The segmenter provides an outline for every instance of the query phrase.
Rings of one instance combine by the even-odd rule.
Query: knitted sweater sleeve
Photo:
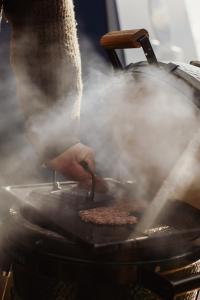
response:
[[[1,30],[1,26],[2,12],[2,0],[0,0],[0,28]]]
[[[80,100],[82,89],[80,56],[75,23],[74,10],[72,0],[3,0],[4,12],[12,26],[11,57],[11,61],[16,78],[18,93],[21,105],[25,118],[26,130],[28,137],[35,146],[41,158],[45,160],[55,157],[61,153],[67,148],[78,142]]]

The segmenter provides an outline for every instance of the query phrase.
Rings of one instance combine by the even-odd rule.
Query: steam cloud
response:
[[[103,74],[98,72],[98,70],[92,70],[91,77],[86,90],[83,109],[85,117],[83,124],[85,133],[87,131],[87,139],[92,146],[96,147],[97,159],[101,169],[106,167],[107,171],[113,176],[123,180],[136,180],[137,186],[137,197],[148,200],[152,198],[163,181],[175,163],[198,128],[199,120],[198,113],[192,101],[193,97],[192,93],[186,84],[178,80],[174,83],[175,78],[160,70],[154,69],[154,77],[134,79],[130,73],[124,74]]]
[[[193,95],[188,86],[179,80],[164,72],[155,68],[153,77],[134,78],[130,72],[125,73],[114,73],[111,69],[104,67],[100,59],[93,55],[95,62],[91,61],[90,71],[84,85],[84,95],[82,101],[81,126],[81,139],[96,150],[97,172],[103,176],[107,176],[122,180],[136,180],[137,186],[135,197],[147,200],[152,198],[197,129],[199,122],[198,112],[192,101]],[[20,182],[20,179],[31,182],[40,180],[40,176],[34,172],[38,162],[32,146],[24,139],[24,130],[16,139],[16,149],[12,146],[13,152],[8,155],[5,160],[0,162],[7,177],[7,185],[10,175],[12,179],[10,184]],[[41,140],[57,138],[61,127],[71,127],[66,117],[67,111],[72,109],[67,104],[67,99],[61,99],[46,115],[42,123],[38,123],[38,117],[33,118],[31,126],[34,132],[39,135]],[[39,92],[36,86],[32,86],[33,92],[32,99]],[[12,122],[22,118],[18,108],[18,112]],[[3,89],[9,90],[10,83],[9,78]],[[2,127],[6,127],[9,120],[4,119]],[[35,106],[36,103],[29,104]]]

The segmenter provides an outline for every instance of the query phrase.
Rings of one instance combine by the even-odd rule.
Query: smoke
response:
[[[148,74],[142,73],[134,77],[132,72],[115,72],[105,65],[92,49],[87,39],[86,43],[91,54],[91,58],[87,66],[87,76],[84,80],[84,91],[81,106],[81,141],[91,146],[96,151],[97,173],[104,177],[113,177],[120,180],[132,180],[137,182],[134,197],[145,200],[152,199],[158,189],[198,128],[199,121],[197,110],[193,103],[193,94],[189,87],[181,81],[159,69],[153,68]],[[78,111],[74,110],[79,106],[73,105],[74,94],[69,92],[68,97],[62,97],[54,104],[49,106],[43,105],[37,100],[44,96],[36,84],[25,77],[25,86],[28,87],[29,95],[24,95],[31,99],[28,109],[36,112],[27,122],[29,129],[37,139],[37,144],[55,144],[59,139],[68,145],[69,136],[75,134]],[[6,175],[6,181],[10,183],[34,182],[41,180],[41,175],[37,170],[39,163],[34,148],[25,136],[25,127],[21,125],[21,131],[12,142],[12,151],[8,151],[9,144],[3,149],[6,154],[6,159],[1,160],[1,165]],[[12,96],[12,104],[9,109],[18,111],[13,117],[2,121],[1,129],[6,128],[11,121],[14,125],[18,121],[25,124],[16,98]],[[69,75],[65,73],[65,69],[61,68],[62,81],[67,82]],[[5,91],[10,89],[10,77],[3,86]],[[23,68],[21,69],[23,81],[24,79]]]
[[[197,109],[193,103],[193,94],[189,87],[181,81],[161,70],[153,67],[149,69],[148,74],[135,72],[135,78],[132,72],[116,72],[102,64],[102,60],[92,53],[87,72],[87,76],[84,81],[84,89],[81,107],[81,122],[80,131],[81,141],[94,149],[96,154],[96,173],[104,177],[111,177],[123,181],[127,180],[136,182],[132,191],[133,200],[138,200],[142,202],[152,200],[154,196],[193,136],[199,126],[199,118]],[[11,119],[5,116],[1,122],[2,133],[9,126],[15,129],[15,124],[20,124],[20,128],[9,135],[12,141],[2,145],[4,154],[1,158],[1,183],[5,185],[32,183],[43,181],[50,181],[49,172],[44,170],[41,166],[34,147],[26,138],[25,120],[18,99],[12,95],[16,94],[15,83],[12,83],[12,92],[7,94],[7,98],[11,97],[6,109],[2,106],[3,111],[13,112]],[[78,112],[73,104],[74,93],[69,93],[67,97],[61,97],[54,105],[44,106],[37,100],[43,97],[42,92],[29,78],[25,78],[25,94],[30,99],[28,109],[34,112],[26,123],[30,138],[30,131],[33,135],[33,139],[38,141],[34,145],[44,144],[52,146],[60,139],[66,145],[77,130],[73,128],[77,122]],[[0,193],[1,211],[6,215],[11,202],[6,200],[5,194]],[[10,90],[11,84],[9,75],[4,82],[3,88],[5,92]],[[67,81],[68,74],[63,73],[63,81]],[[21,75],[24,81],[23,67]],[[20,200],[26,202],[26,200],[20,196]],[[26,87],[30,93],[26,94]]]
[[[133,200],[148,201],[152,199],[197,130],[199,123],[199,118],[197,110],[193,103],[193,94],[189,87],[181,81],[161,70],[152,67],[148,75],[136,73],[134,78],[132,72],[114,72],[102,62],[101,58],[97,56],[87,40],[86,41],[90,57],[84,82],[84,91],[81,106],[81,120],[80,133],[81,141],[92,147],[96,154],[96,172],[103,177],[111,177],[123,181],[127,180],[137,182],[133,189]],[[43,151],[43,146],[55,147],[58,142],[67,148],[77,133],[77,121],[79,117],[79,108],[73,89],[77,84],[73,82],[74,74],[72,69],[67,67],[60,57],[55,71],[53,64],[49,64],[48,59],[49,50],[56,57],[59,44],[54,48],[52,44],[43,54],[45,65],[36,65],[37,57],[33,60],[29,60],[29,51],[25,56],[20,51],[21,59],[26,57],[30,73],[33,66],[35,74],[42,75],[42,79],[36,76],[29,78],[23,65],[18,64],[18,76],[22,84],[20,94],[16,97],[16,84],[9,72],[4,74],[0,93],[5,96],[1,100],[1,115],[4,116],[0,119],[1,147],[0,165],[1,169],[0,181],[1,185],[25,184],[51,180],[49,172],[43,168],[36,152]],[[10,205],[5,196],[0,191],[0,210],[6,214]],[[21,46],[28,45],[28,50],[37,49],[33,38],[31,46],[25,41],[21,40]],[[51,96],[51,101],[43,104],[40,99],[45,98],[47,94]],[[29,104],[22,108],[19,99],[19,95]],[[48,70],[51,75],[50,85],[45,75]],[[6,65],[10,62],[6,61],[0,66],[6,70]],[[44,96],[43,86],[47,83],[48,87]],[[61,89],[55,90],[56,82]],[[27,139],[27,132],[32,141]],[[67,96],[63,96],[68,89]],[[24,109],[26,109],[26,113],[24,117]]]
[[[197,110],[192,102],[193,94],[186,84],[163,71],[155,68],[152,74],[148,76],[141,75],[134,79],[130,72],[126,73],[108,74],[98,72],[98,69],[91,71],[91,75],[86,87],[83,109],[83,130],[88,142],[95,147],[98,162],[101,170],[104,169],[113,176],[123,180],[136,180],[137,184],[137,197],[151,199],[174,164],[183,151],[197,129],[199,120]]]

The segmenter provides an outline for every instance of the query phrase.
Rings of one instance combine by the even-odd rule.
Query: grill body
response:
[[[196,248],[183,252],[173,256],[151,260],[140,261],[131,255],[127,256],[125,251],[119,251],[112,247],[101,255],[101,251],[97,252],[87,245],[73,240],[58,232],[41,219],[36,216],[23,206],[10,209],[10,215],[9,222],[5,224],[7,231],[4,243],[4,251],[11,261],[13,268],[13,278],[14,282],[13,299],[32,300],[39,299],[57,299],[70,300],[99,299],[97,300],[110,299],[124,300],[133,299],[157,299],[172,299],[175,297],[166,282],[157,278],[156,274],[174,278],[180,281],[187,277],[187,273],[198,272],[198,265],[199,253]],[[195,299],[198,292],[190,292],[190,299]],[[55,202],[60,207],[57,198]],[[178,299],[185,299],[181,295]],[[73,200],[69,197],[69,203]],[[46,197],[43,202],[46,203]]]

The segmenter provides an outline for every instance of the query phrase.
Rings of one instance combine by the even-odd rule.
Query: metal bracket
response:
[[[190,61],[191,66],[192,65],[200,68],[200,61]]]
[[[147,36],[143,36],[137,41],[140,43],[148,62],[148,63],[153,65],[158,66],[158,62],[155,54],[149,39]],[[115,70],[122,70],[124,69],[120,60],[116,52],[116,50],[109,50],[111,49],[107,50],[107,53],[112,64]]]
[[[116,52],[116,50],[107,50],[107,53],[110,60],[112,64],[114,69],[117,70],[123,70],[123,67],[121,62]]]
[[[149,39],[147,36],[143,36],[143,37],[138,40],[138,41],[141,45],[143,49],[145,55],[149,64],[159,65],[158,64],[158,62],[155,54]]]
[[[61,188],[60,184],[57,180],[57,175],[55,170],[53,170],[52,173],[52,189],[51,193],[57,192],[57,191],[61,190]]]

